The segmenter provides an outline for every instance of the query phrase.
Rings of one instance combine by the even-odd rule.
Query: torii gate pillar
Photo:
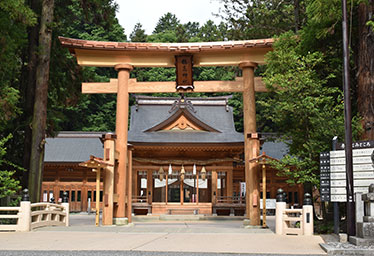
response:
[[[246,208],[247,218],[249,218],[251,227],[260,225],[260,202],[258,173],[257,169],[258,165],[257,163],[250,163],[249,160],[258,156],[260,143],[256,129],[256,119],[255,96],[255,89],[254,70],[257,66],[257,64],[252,62],[243,62],[238,65],[242,69],[243,77],[243,106],[244,128],[244,140],[245,162],[246,199]]]
[[[116,150],[119,154],[118,159],[118,164],[115,170],[115,178],[114,193],[118,195],[117,204],[115,204],[113,214],[114,219],[114,224],[126,224],[127,220],[125,218],[127,214],[126,204],[127,198],[126,199],[127,189],[127,183],[126,181],[128,168],[127,167],[127,152],[128,130],[128,119],[129,99],[128,88],[130,73],[134,66],[127,64],[119,64],[114,67],[118,72],[118,85],[117,96],[116,119]]]

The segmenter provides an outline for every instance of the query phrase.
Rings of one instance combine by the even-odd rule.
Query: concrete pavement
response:
[[[207,253],[239,253],[264,255],[268,254],[279,255],[290,255],[294,254],[305,255],[326,255],[318,244],[324,242],[320,236],[282,236],[276,235],[269,229],[243,229],[241,220],[219,221],[198,221],[175,222],[171,221],[159,222],[136,222],[133,227],[94,227],[91,221],[92,216],[72,216],[71,221],[73,225],[69,227],[60,227],[42,228],[26,233],[0,233],[0,249],[8,251],[62,251],[93,251],[130,252],[149,252],[150,256],[154,252],[172,253],[180,252],[190,256],[192,252],[203,255]]]

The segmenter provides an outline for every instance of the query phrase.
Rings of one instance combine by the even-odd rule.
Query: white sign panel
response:
[[[276,209],[276,199],[266,199],[266,209]],[[260,209],[263,209],[263,199],[260,199]]]
[[[353,160],[354,192],[367,193],[369,185],[374,183],[374,164],[372,159],[374,152],[374,148],[365,148],[363,149],[353,149],[352,153],[353,155]],[[346,202],[346,179],[345,156],[345,150],[339,150],[337,151],[330,151],[330,184],[331,202]]]
[[[240,182],[240,194],[243,198],[246,194],[246,183],[244,182]]]

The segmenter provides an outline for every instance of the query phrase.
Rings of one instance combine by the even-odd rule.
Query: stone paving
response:
[[[136,255],[210,255],[276,255],[326,255],[319,245],[324,242],[320,236],[286,236],[274,235],[273,228],[267,229],[246,229],[242,227],[242,220],[233,219],[225,221],[220,220],[192,221],[177,221],[137,222],[131,227],[94,227],[94,215],[71,215],[71,227],[54,227],[37,229],[31,232],[23,233],[0,233],[0,255]],[[99,254],[91,254],[91,252],[103,252]],[[268,222],[272,227],[272,218]]]
[[[186,253],[182,252],[161,252],[131,251],[0,251],[0,256],[234,256],[238,255],[243,256],[284,256],[289,254],[248,254],[216,253],[196,253],[190,252]],[[292,256],[305,256],[305,254],[292,254]],[[319,254],[307,254],[313,256],[319,256]]]
[[[321,244],[322,249],[324,249],[328,254],[329,255],[350,255],[369,256],[373,256],[374,254],[374,246],[357,246],[347,242],[348,243],[332,242],[328,242],[324,244]]]

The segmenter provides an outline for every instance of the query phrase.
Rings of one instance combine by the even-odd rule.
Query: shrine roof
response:
[[[50,137],[46,138],[45,151],[44,161],[49,163],[58,162],[72,163],[75,162],[79,163],[90,159],[90,155],[93,155],[97,157],[103,157],[103,145],[100,139],[104,133],[102,132],[61,132],[55,137]]]
[[[59,133],[55,138],[46,138],[45,153],[44,161],[47,163],[79,163],[90,159],[90,155],[94,155],[98,157],[103,157],[103,145],[100,140],[105,132],[69,132],[65,131]],[[268,139],[269,135],[263,134],[265,141],[261,147],[261,153],[265,151],[267,155],[277,159],[282,159],[288,152],[288,146],[284,142],[276,141],[269,141]],[[244,136],[240,134],[238,140]]]
[[[192,53],[208,51],[223,51],[252,48],[271,48],[274,41],[272,38],[264,39],[247,40],[237,41],[204,42],[188,43],[155,43],[133,42],[114,42],[96,41],[77,39],[62,37],[60,35],[59,39],[62,46],[71,49],[80,49],[103,50],[135,51],[158,52],[171,52]]]
[[[288,145],[284,142],[277,140],[272,141],[265,138],[265,141],[261,147],[260,153],[262,154],[264,151],[266,154],[266,155],[275,159],[281,159],[286,155],[288,154],[289,149]]]
[[[159,125],[166,121],[171,117],[180,109],[174,105],[179,101],[179,98],[166,98],[138,96],[136,105],[131,107],[131,111],[130,128],[128,136],[128,141],[133,144],[140,143],[183,143],[187,144],[208,143],[243,143],[243,134],[236,132],[234,125],[233,112],[232,108],[228,104],[228,96],[223,97],[201,98],[186,98],[185,101],[191,103],[191,106],[185,106],[184,111],[188,111],[191,116],[208,126],[214,128],[216,131],[189,131],[185,130],[171,131],[150,131],[151,128]]]

